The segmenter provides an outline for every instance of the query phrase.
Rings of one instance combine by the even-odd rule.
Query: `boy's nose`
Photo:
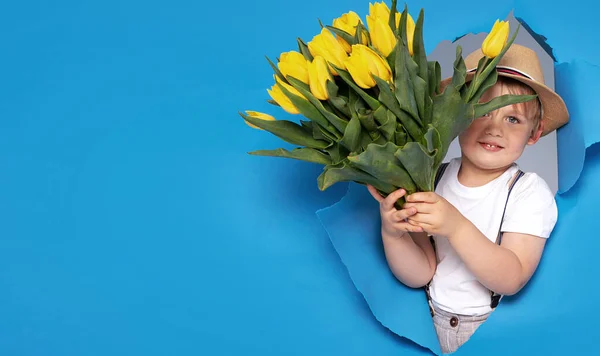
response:
[[[502,136],[502,126],[499,118],[494,115],[487,120],[487,124],[485,128],[485,132],[486,134],[499,137]]]

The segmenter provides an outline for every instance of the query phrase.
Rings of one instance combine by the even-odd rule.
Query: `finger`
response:
[[[384,201],[385,199],[384,197],[380,195],[378,191],[371,185],[367,185],[368,190],[375,200],[376,200],[380,203]]]
[[[396,229],[410,232],[422,232],[423,230],[423,228],[419,226],[408,223],[398,223],[394,224],[394,226]]]
[[[417,203],[406,203],[404,206],[405,209],[414,209],[418,212],[416,213],[425,214],[432,214],[434,211],[434,205],[431,203],[425,203],[419,202]]]
[[[417,210],[414,208],[406,208],[408,209],[403,209],[393,213],[392,216],[394,221],[396,222],[400,222],[417,213]]]
[[[433,217],[429,214],[424,214],[418,213],[406,219],[408,220],[406,221],[411,224],[420,226],[427,225],[432,225],[434,221]]]
[[[407,202],[418,202],[435,203],[439,201],[439,197],[436,193],[430,192],[418,192],[410,195],[406,198]]]
[[[423,222],[419,222],[421,223],[413,223],[415,227],[422,229],[420,230],[430,234],[434,234],[436,230],[435,229],[433,225]]]
[[[405,195],[406,191],[403,189],[398,189],[387,196],[383,202],[383,208],[386,210],[390,210],[394,209],[394,205],[396,201],[400,198]]]

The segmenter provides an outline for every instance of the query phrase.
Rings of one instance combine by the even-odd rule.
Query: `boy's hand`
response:
[[[412,224],[406,220],[418,212],[414,207],[398,210],[394,207],[394,203],[407,193],[404,189],[399,189],[389,194],[386,198],[382,197],[374,187],[370,185],[367,185],[369,191],[376,201],[377,200],[380,204],[380,211],[382,223],[382,235],[389,237],[401,237],[408,232],[421,232],[424,230],[420,227]]]
[[[443,236],[450,239],[454,234],[462,226],[466,219],[455,207],[444,198],[433,192],[417,192],[406,197],[405,209],[416,209],[417,213],[410,217],[408,220],[412,225],[418,226],[428,233]]]

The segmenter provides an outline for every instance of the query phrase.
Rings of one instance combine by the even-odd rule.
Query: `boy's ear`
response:
[[[528,141],[528,145],[532,145],[536,143],[541,137],[544,127],[544,123],[541,119],[540,122],[537,128],[537,130],[533,131],[531,136]]]

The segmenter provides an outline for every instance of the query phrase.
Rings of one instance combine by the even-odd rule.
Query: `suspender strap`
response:
[[[442,163],[438,169],[436,173],[434,184],[434,191],[437,186],[443,175],[449,164],[450,163]],[[433,247],[433,248],[435,252],[435,242],[433,238],[433,236],[428,236],[430,237],[430,241]],[[428,282],[427,287],[430,286]]]
[[[435,177],[434,186],[434,190],[437,186],[445,171],[449,164],[449,163],[445,162],[447,163],[442,163],[438,169],[438,170]]]
[[[496,243],[500,246],[503,233],[502,232],[502,226],[504,219],[505,214],[511,192],[516,183],[524,174],[520,169],[510,184],[506,200],[497,236]],[[490,305],[492,309],[496,308],[502,296],[490,290],[491,296],[491,303]]]
[[[501,244],[502,232],[502,226],[508,203],[511,192],[517,182],[524,174],[520,169],[511,182],[508,191],[503,212],[496,240],[496,242],[499,246]],[[439,168],[436,174],[435,180],[434,187],[436,187],[441,179],[449,163],[443,163]],[[491,298],[491,303],[490,305],[492,309],[496,308],[502,296],[490,290]],[[428,302],[430,307],[430,311],[432,316],[434,315],[432,302],[431,301],[430,290],[430,286],[431,280],[425,286],[425,290]],[[434,250],[437,254],[435,246],[435,242],[432,235],[430,236],[430,240]]]

